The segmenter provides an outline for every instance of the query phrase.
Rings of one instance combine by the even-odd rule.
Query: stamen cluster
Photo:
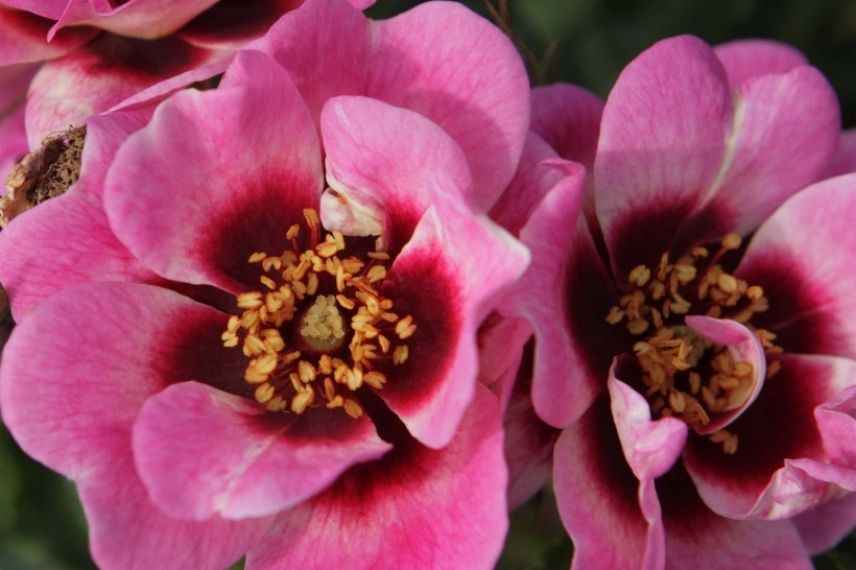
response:
[[[671,264],[668,253],[663,254],[657,266],[637,265],[628,275],[630,289],[606,315],[607,323],[617,326],[622,323],[631,335],[643,338],[633,345],[653,414],[662,417],[677,417],[699,431],[711,422],[711,415],[738,409],[747,402],[754,389],[754,368],[750,362],[736,362],[727,347],[713,345],[683,324],[683,316],[690,313],[734,320],[750,327],[758,337],[768,358],[783,351],[773,343],[776,334],[750,326],[752,316],[767,310],[769,305],[762,289],[725,271],[719,262],[727,252],[739,249],[742,239],[736,234],[728,234],[715,253],[705,247],[697,247]],[[734,455],[738,446],[738,436],[721,428],[709,436],[712,441],[721,444],[725,453]],[[780,361],[770,361],[767,367],[767,379],[772,378],[780,369]]]
[[[409,346],[402,342],[415,334],[416,326],[411,315],[401,317],[392,311],[394,302],[378,292],[387,276],[388,252],[370,250],[363,257],[342,255],[348,249],[345,237],[338,231],[327,233],[320,239],[320,221],[315,210],[305,209],[304,216],[309,233],[309,248],[299,247],[300,225],[292,225],[285,234],[292,246],[277,257],[255,251],[247,261],[260,265],[263,273],[259,280],[264,289],[240,293],[236,304],[243,312],[230,318],[222,338],[225,348],[241,345],[244,355],[250,359],[244,375],[245,381],[254,386],[254,397],[270,411],[301,414],[309,407],[341,408],[352,418],[360,418],[365,412],[354,394],[365,385],[381,390],[388,379],[377,367],[382,360],[389,360],[396,366],[403,365],[409,358]]]

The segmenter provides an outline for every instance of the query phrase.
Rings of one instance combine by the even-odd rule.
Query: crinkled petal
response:
[[[3,32],[0,36],[0,66],[24,63],[33,63],[55,58],[73,51],[92,39],[98,32],[90,28],[79,28],[64,30],[55,36],[52,41],[47,42],[47,34],[52,22],[34,14],[10,9],[0,5],[0,28]]]
[[[771,308],[753,318],[753,326],[770,330],[777,335],[775,343],[783,347],[785,352],[825,354],[856,358],[856,297],[852,292],[853,253],[856,249],[856,232],[852,232],[852,220],[856,212],[856,175],[848,175],[823,181],[795,195],[767,220],[755,235],[746,252],[736,274],[750,283],[762,286]]]
[[[301,208],[318,207],[322,183],[321,154],[315,129],[297,91],[280,68],[265,55],[257,52],[242,52],[230,68],[219,89],[202,92],[188,91],[175,95],[159,107],[150,125],[130,138],[117,155],[105,183],[105,205],[112,228],[129,249],[160,274],[172,280],[198,284],[210,284],[234,293],[257,286],[258,277],[247,259],[256,250],[277,254],[286,246],[285,231],[292,224],[302,221]]]
[[[685,318],[686,325],[701,337],[718,346],[726,346],[734,362],[745,362],[752,366],[751,382],[741,384],[741,391],[733,390],[726,405],[731,409],[725,412],[711,415],[711,422],[696,429],[698,434],[710,434],[729,425],[748,409],[762,391],[766,374],[766,361],[764,349],[755,333],[743,324],[727,319],[720,319],[699,315],[692,315]]]
[[[792,519],[808,552],[813,555],[820,553],[833,547],[849,534],[856,525],[856,494],[850,494],[845,497],[827,502],[797,516]]]
[[[324,147],[327,154],[327,178],[330,188],[322,198],[321,218],[325,229],[338,229],[346,235],[379,235],[384,251],[398,251],[407,242],[430,203],[429,188],[436,185],[455,194],[449,198],[468,202],[472,197],[472,181],[466,158],[458,145],[438,126],[417,113],[366,97],[341,96],[329,99],[321,115],[321,129]]]
[[[434,2],[420,5],[392,19],[380,22],[370,22],[344,1],[308,0],[298,9],[279,21],[256,47],[269,53],[289,71],[316,117],[327,99],[342,94],[364,95],[419,112],[446,130],[464,150],[475,180],[475,202],[485,210],[495,201],[513,176],[528,128],[529,88],[524,68],[511,42],[496,28],[459,4]]]
[[[851,129],[843,131],[839,138],[836,150],[824,175],[823,178],[827,178],[849,173],[856,172],[856,129]]]
[[[522,245],[483,216],[474,216],[468,207],[448,191],[431,188],[433,205],[416,227],[413,236],[395,260],[381,292],[387,297],[395,300],[395,311],[401,315],[412,314],[418,330],[408,342],[410,358],[401,366],[392,368],[389,374],[394,376],[379,394],[420,442],[432,448],[439,448],[448,444],[473,396],[478,372],[477,330],[479,325],[523,272],[529,260],[528,253]]]
[[[454,438],[443,450],[428,449],[411,440],[400,444],[380,460],[356,466],[344,474],[328,491],[309,502],[281,515],[257,549],[248,554],[247,570],[283,568],[492,568],[499,556],[507,526],[507,510],[504,498],[507,476],[502,454],[502,436],[499,407],[493,396],[480,387]]]
[[[776,41],[764,39],[753,39],[749,40],[737,40],[714,46],[714,52],[726,71],[730,85],[735,88],[747,80],[761,75],[786,73],[799,66],[807,65],[808,61],[800,51],[789,45]]]
[[[546,196],[521,232],[521,239],[532,251],[532,265],[514,291],[513,310],[529,320],[535,331],[535,359],[532,396],[536,411],[543,420],[554,427],[564,427],[582,414],[605,387],[608,370],[613,356],[625,349],[623,329],[608,326],[604,320],[610,306],[614,304],[617,297],[610,287],[610,278],[598,254],[580,211],[584,181],[582,167],[573,163],[563,165],[564,176]]]
[[[134,468],[129,448],[127,454],[113,459],[109,467],[77,483],[88,523],[90,547],[94,561],[102,568],[118,568],[130,570],[183,570],[190,568],[201,570],[221,570],[230,566],[246,553],[271,524],[271,518],[260,518],[241,521],[226,521],[215,517],[205,521],[182,521],[168,517],[152,503]]]
[[[82,125],[90,116],[109,109],[126,98],[160,81],[207,63],[217,56],[189,45],[176,38],[171,38],[150,42],[105,34],[78,50],[57,60],[45,63],[33,80],[27,105],[27,128],[30,145],[34,147],[48,134],[58,130],[65,130],[71,125]]]
[[[555,447],[553,481],[559,514],[575,546],[572,569],[609,568],[619,570],[656,569],[658,560],[662,568],[663,550],[662,530],[657,528],[658,509],[656,503],[646,505],[654,508],[655,513],[644,513],[640,504],[639,482],[625,461],[606,395],[595,402],[584,415],[561,433]]]
[[[856,471],[856,388],[849,386],[834,399],[819,406],[815,411],[815,416],[823,441],[825,454],[832,463],[851,469]],[[856,364],[848,361],[852,368],[856,371]],[[840,378],[845,381],[856,382],[847,378]]]
[[[824,441],[841,434],[834,426],[815,420],[817,407],[833,398],[844,388],[856,384],[856,361],[824,356],[786,355],[779,357],[781,370],[766,382],[764,389],[750,408],[728,427],[729,431],[737,435],[739,442],[736,453],[726,456],[721,446],[701,437],[692,438],[686,449],[684,461],[701,497],[711,510],[729,518],[783,518],[792,516],[842,492],[839,486],[851,489],[856,482],[854,465],[835,465],[830,463],[824,448]]]
[[[174,382],[192,378],[225,388],[242,387],[243,355],[223,349],[219,336],[229,316],[171,291],[146,285],[114,283],[90,283],[63,290],[45,301],[26,319],[17,325],[4,351],[0,373],[0,397],[3,403],[4,421],[26,453],[72,479],[85,479],[92,471],[107,470],[117,458],[130,454],[132,425],[146,399]]]
[[[724,70],[709,46],[695,37],[681,36],[658,42],[625,67],[608,98],[603,113],[594,172],[596,209],[619,281],[633,267],[641,263],[652,265],[664,251],[670,250],[682,225],[697,210],[718,174],[725,155],[725,142],[731,126],[733,110],[731,96]]]
[[[195,382],[184,382],[170,387],[146,401],[134,427],[133,442],[136,465],[153,501],[167,514],[182,519],[204,520],[216,515],[231,519],[265,516],[292,507],[325,488],[351,465],[380,457],[392,446],[381,440],[367,416],[355,421],[340,410],[310,410],[304,415],[275,418],[260,404]]]
[[[60,18],[51,30],[52,34],[68,26],[90,25],[123,36],[146,39],[160,38],[177,30],[197,15],[215,4],[218,0],[129,0],[125,2],[93,2],[93,0],[69,0]]]

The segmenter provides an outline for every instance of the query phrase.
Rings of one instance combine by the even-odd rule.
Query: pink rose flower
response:
[[[144,88],[203,66],[221,63],[219,71],[224,68],[226,59],[245,43],[261,36],[283,14],[299,6],[303,0],[279,0],[252,2],[232,0],[133,0],[122,3],[88,0],[1,0],[0,5],[0,28],[4,29],[0,43],[0,73],[8,74],[25,64],[38,71],[32,79],[26,104],[26,132],[30,148],[36,148],[46,135],[82,124],[93,114],[104,111]],[[19,94],[3,81],[0,85],[0,91]],[[0,147],[0,162],[21,154],[7,154]],[[16,115],[16,136],[22,136],[22,126]],[[365,8],[371,1],[356,0],[355,4]],[[19,99],[18,107],[24,107],[24,99]]]
[[[510,42],[491,25],[457,4],[429,3],[391,20],[373,23],[345,2],[310,1],[283,18],[262,41],[239,53],[216,90],[178,92],[161,104],[145,127],[146,111],[133,105],[95,118],[89,126],[80,181],[69,192],[17,217],[0,235],[0,279],[8,289],[17,326],[4,351],[0,379],[4,421],[25,452],[76,481],[89,523],[92,555],[102,568],[222,568],[246,554],[248,568],[315,567],[419,567],[490,568],[499,555],[507,524],[500,410],[496,399],[477,383],[476,328],[529,261],[525,248],[471,206],[490,207],[513,176],[528,123],[528,90],[525,72]]]
[[[566,87],[551,87],[533,99],[533,129],[566,157],[590,166],[588,184],[581,168],[564,165],[565,178],[549,189],[519,233],[534,259],[516,294],[516,314],[526,317],[535,331],[532,400],[540,418],[563,431],[555,446],[553,478],[560,514],[575,544],[573,568],[810,568],[809,555],[834,545],[856,522],[856,400],[856,332],[848,316],[855,314],[851,260],[856,245],[849,218],[856,207],[856,175],[820,181],[837,149],[840,130],[836,97],[823,77],[791,48],[769,42],[737,42],[712,49],[692,36],[658,42],[624,69],[599,116],[589,99]]]

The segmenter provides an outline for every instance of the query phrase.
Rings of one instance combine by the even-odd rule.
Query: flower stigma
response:
[[[241,314],[231,316],[221,337],[225,348],[240,347],[249,360],[243,379],[254,388],[254,399],[270,411],[302,414],[309,408],[341,409],[352,418],[360,418],[365,413],[355,393],[365,386],[377,390],[383,389],[388,377],[378,368],[387,362],[395,366],[405,365],[409,357],[409,348],[405,341],[416,333],[416,325],[411,315],[401,317],[393,311],[393,301],[380,292],[387,275],[388,252],[376,250],[347,255],[353,249],[339,231],[325,233],[322,241],[320,220],[314,208],[303,211],[308,236],[301,236],[301,225],[293,224],[285,235],[291,246],[276,257],[260,251],[250,255],[248,262],[261,267],[261,289],[240,293],[236,298]]]
[[[623,325],[632,336],[641,339],[633,343],[633,351],[641,371],[652,413],[658,417],[677,417],[697,431],[702,431],[711,421],[711,415],[727,413],[744,406],[754,391],[754,367],[750,362],[736,361],[726,346],[714,344],[697,334],[683,323],[684,315],[695,314],[734,320],[750,328],[756,335],[764,348],[767,361],[766,379],[772,379],[782,366],[775,356],[782,353],[782,348],[774,344],[775,333],[751,326],[751,317],[768,309],[769,305],[762,288],[747,282],[725,271],[720,262],[725,253],[739,249],[742,241],[738,234],[727,234],[718,247],[696,247],[672,263],[665,252],[655,267],[637,265],[628,274],[630,288],[608,312],[605,321],[612,326]],[[722,428],[707,435],[711,441],[721,445],[724,453],[732,456],[738,449],[738,435]]]

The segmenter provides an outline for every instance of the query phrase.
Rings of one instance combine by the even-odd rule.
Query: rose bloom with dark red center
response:
[[[280,16],[300,6],[304,0],[138,0],[96,2],[92,0],[1,0],[0,8],[0,129],[0,175],[8,172],[8,162],[36,149],[46,135],[75,126],[82,126],[90,116],[106,110],[139,91],[169,78],[182,77],[185,85],[212,75],[208,67],[222,72],[227,60],[244,44],[263,35]],[[361,10],[370,5],[372,0],[354,0],[353,4]]]
[[[518,450],[510,460],[524,496],[545,480],[545,448],[554,443],[552,476],[561,517],[575,545],[573,568],[811,568],[810,555],[832,546],[856,524],[856,362],[852,260],[856,245],[849,221],[856,206],[856,176],[821,179],[848,159],[836,154],[841,133],[836,98],[826,80],[790,47],[763,41],[736,42],[712,49],[694,37],[679,37],[657,43],[625,68],[605,103],[572,86],[541,87],[533,93],[533,130],[516,181],[490,213],[532,249],[533,261],[515,293],[512,310],[499,308],[511,322],[522,318],[534,334],[527,350],[519,349],[501,378],[515,414],[505,421],[530,451]],[[545,426],[523,419],[526,404],[509,392],[515,370],[518,381],[532,379],[532,404]],[[528,336],[518,328],[515,336],[521,348]],[[481,339],[491,349],[490,334]]]
[[[524,270],[529,256],[521,244],[479,212],[493,205],[514,174],[528,123],[527,77],[513,46],[497,29],[461,6],[432,2],[386,22],[371,22],[345,2],[308,2],[279,21],[264,39],[238,54],[216,89],[178,91],[152,111],[136,106],[97,116],[88,127],[79,182],[67,192],[16,217],[0,235],[0,278],[8,292],[17,325],[4,351],[0,380],[4,421],[25,452],[76,481],[89,524],[92,557],[103,568],[223,568],[245,555],[247,568],[409,567],[490,568],[499,555],[507,525],[500,408],[494,396],[477,383],[476,328]]]

